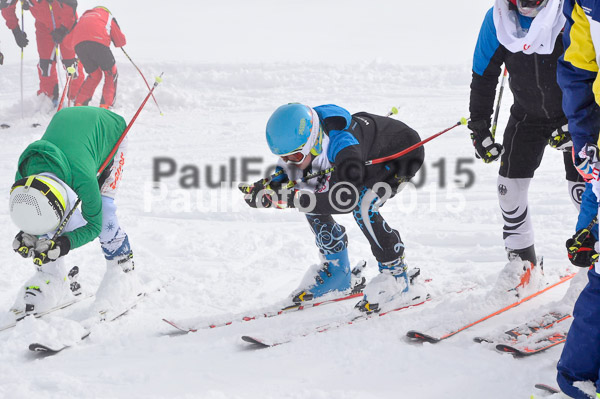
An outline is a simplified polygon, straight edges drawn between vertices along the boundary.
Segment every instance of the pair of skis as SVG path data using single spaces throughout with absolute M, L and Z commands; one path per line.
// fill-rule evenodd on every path
M 528 356 L 536 354 L 565 342 L 570 324 L 564 322 L 572 320 L 571 313 L 555 312 L 550 312 L 538 318 L 524 323 L 504 332 L 498 336 L 486 337 L 475 337 L 474 340 L 479 343 L 494 343 L 496 350 L 506 353 L 510 353 L 516 356 Z
M 90 336 L 92 330 L 95 326 L 100 324 L 114 321 L 122 317 L 135 307 L 145 298 L 150 294 L 144 292 L 138 294 L 135 300 L 131 303 L 118 311 L 109 313 L 107 312 L 101 312 L 82 322 L 81 325 L 86 325 L 84 333 L 80 337 L 80 339 L 68 344 L 62 343 L 43 343 L 37 342 L 31 343 L 28 347 L 29 350 L 35 352 L 40 352 L 49 355 L 56 354 L 66 349 L 76 345 Z M 161 288 L 157 288 L 156 291 L 160 291 Z
M 475 320 L 464 324 L 461 326 L 453 328 L 449 331 L 440 332 L 440 326 L 436 326 L 428 330 L 423 331 L 419 330 L 410 330 L 407 334 L 408 337 L 415 340 L 432 343 L 437 343 L 453 336 L 467 329 L 505 312 L 544 293 L 551 289 L 560 285 L 573 278 L 576 273 L 572 273 L 560 278 L 558 281 L 548 286 L 514 302 Z

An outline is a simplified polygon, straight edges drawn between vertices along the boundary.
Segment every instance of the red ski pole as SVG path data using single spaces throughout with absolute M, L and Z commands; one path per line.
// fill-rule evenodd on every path
M 130 56 L 128 54 L 122 46 L 121 49 L 125 55 L 139 73 L 143 79 L 148 89 L 150 90 L 150 87 L 144 75 L 140 69 L 134 62 Z M 161 110 L 155 97 L 152 94 L 152 97 L 158 109 L 161 116 L 163 115 L 162 110 Z
M 404 150 L 392 155 L 388 156 L 367 161 L 365 163 L 366 166 L 373 165 L 381 163 L 398 158 L 422 146 L 426 143 L 455 128 L 462 125 L 466 125 L 468 121 L 466 118 L 461 118 L 461 120 L 452 126 L 436 134 L 409 147 Z

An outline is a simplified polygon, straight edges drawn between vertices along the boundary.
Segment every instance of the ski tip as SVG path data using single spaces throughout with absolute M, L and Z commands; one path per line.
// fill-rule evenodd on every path
M 33 343 L 29 345 L 28 349 L 31 351 L 40 353 L 51 354 L 55 354 L 61 351 L 65 347 L 58 349 L 54 349 L 42 344 L 37 343 Z
M 266 343 L 259 339 L 253 337 L 247 336 L 241 336 L 242 340 L 248 343 L 262 347 L 267 348 L 267 347 L 271 347 L 272 345 Z
M 418 331 L 412 330 L 411 330 L 406 333 L 407 337 L 408 337 L 415 340 L 427 342 L 432 343 L 436 343 L 441 341 L 441 339 L 423 333 Z
M 511 346 L 504 344 L 499 344 L 497 345 L 496 346 L 496 350 L 497 350 L 504 353 L 510 353 L 516 356 L 522 356 L 523 354 L 522 352 L 518 350 Z
M 195 332 L 198 330 L 192 329 L 188 329 L 181 327 L 174 322 L 164 318 L 161 320 L 163 321 L 176 329 L 182 332 L 187 333 L 191 332 Z
M 539 389 L 546 392 L 554 394 L 562 392 L 559 389 L 546 384 L 538 383 L 539 384 L 535 384 L 535 388 Z

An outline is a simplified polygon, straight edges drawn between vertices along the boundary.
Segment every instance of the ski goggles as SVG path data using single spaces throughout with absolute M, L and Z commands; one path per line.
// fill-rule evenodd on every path
M 293 152 L 285 155 L 281 155 L 280 158 L 285 162 L 289 164 L 298 165 L 302 163 L 306 158 L 310 152 L 304 153 L 302 152 L 304 145 L 299 148 Z
M 549 0 L 517 0 L 517 7 L 520 14 L 524 16 L 531 17 L 535 17 L 547 4 Z
M 311 154 L 316 157 L 320 154 L 322 150 L 323 138 L 323 129 L 319 126 L 316 134 L 311 136 L 308 142 L 295 150 L 287 154 L 280 155 L 281 159 L 288 164 L 297 165 L 302 164 L 308 155 Z

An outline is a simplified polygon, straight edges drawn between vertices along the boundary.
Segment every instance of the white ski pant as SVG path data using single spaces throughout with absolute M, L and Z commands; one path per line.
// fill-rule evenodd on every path
M 531 182 L 531 178 L 510 178 L 498 176 L 497 184 L 499 203 L 504 221 L 503 232 L 503 237 L 506 248 L 517 250 L 527 248 L 534 245 L 534 237 L 533 226 L 531 218 L 531 213 L 528 207 L 528 190 Z M 585 188 L 585 183 L 568 181 L 568 187 L 570 199 L 578 211 L 581 203 L 581 196 Z

